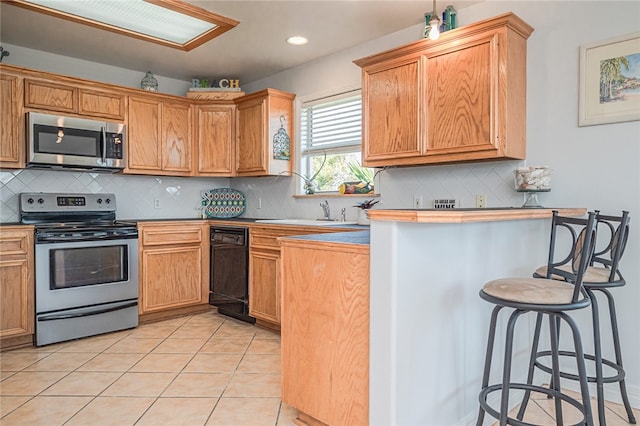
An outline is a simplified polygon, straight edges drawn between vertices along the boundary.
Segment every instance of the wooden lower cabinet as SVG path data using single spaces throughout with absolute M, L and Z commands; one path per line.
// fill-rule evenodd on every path
M 16 346 L 32 343 L 34 331 L 34 231 L 32 226 L 3 226 L 0 230 L 0 349 L 5 349 Z
M 282 286 L 282 321 L 281 325 L 282 401 L 300 411 L 296 424 L 302 425 L 369 425 L 369 246 L 365 244 L 342 244 L 305 240 L 283 239 L 281 264 Z
M 157 313 L 184 313 L 186 308 L 208 309 L 209 275 L 209 248 L 208 225 L 200 222 L 159 222 L 155 223 L 139 223 L 140 242 L 139 247 L 140 270 L 139 275 L 140 282 L 139 313 L 152 319 L 163 315 L 147 315 Z
M 280 287 L 281 283 L 280 268 L 280 246 L 278 238 L 289 236 L 352 231 L 356 229 L 314 226 L 307 227 L 301 226 L 274 226 L 260 225 L 251 227 L 249 233 L 249 314 L 257 320 L 257 324 L 279 331 L 281 316 L 280 310 L 281 300 Z

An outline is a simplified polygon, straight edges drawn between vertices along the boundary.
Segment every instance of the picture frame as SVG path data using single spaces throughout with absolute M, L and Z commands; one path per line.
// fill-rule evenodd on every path
M 631 121 L 640 120 L 640 32 L 634 33 L 580 46 L 579 117 L 578 126 L 586 126 Z

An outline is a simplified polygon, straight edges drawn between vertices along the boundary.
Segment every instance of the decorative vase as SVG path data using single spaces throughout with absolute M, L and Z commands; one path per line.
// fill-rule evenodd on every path
M 141 89 L 153 92 L 157 92 L 158 90 L 158 82 L 157 80 L 149 70 L 141 81 Z
M 360 225 L 368 225 L 370 224 L 370 220 L 368 216 L 368 211 L 365 209 L 359 209 L 358 214 L 358 218 L 357 223 Z
M 304 184 L 304 190 L 305 194 L 310 195 L 314 194 L 315 192 L 315 184 L 313 181 L 307 180 Z

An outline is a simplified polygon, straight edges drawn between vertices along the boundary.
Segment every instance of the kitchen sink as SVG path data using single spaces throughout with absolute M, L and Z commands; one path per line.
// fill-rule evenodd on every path
M 318 219 L 263 219 L 259 220 L 256 220 L 256 223 L 280 224 L 287 225 L 310 226 L 331 226 L 350 225 L 354 225 L 358 223 L 354 221 L 352 222 L 347 222 Z

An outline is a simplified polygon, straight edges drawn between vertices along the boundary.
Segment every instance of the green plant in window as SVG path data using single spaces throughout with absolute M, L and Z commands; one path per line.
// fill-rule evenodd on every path
M 373 169 L 363 166 L 359 163 L 350 162 L 346 165 L 348 165 L 349 169 L 355 178 L 359 180 L 364 183 L 371 183 L 374 179 L 374 173 Z
M 293 174 L 303 179 L 305 185 L 303 186 L 305 194 L 310 195 L 314 194 L 316 189 L 316 179 L 323 168 L 326 162 L 326 153 L 324 153 L 324 157 L 321 165 L 311 177 L 292 171 L 292 175 Z

